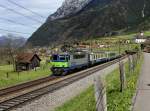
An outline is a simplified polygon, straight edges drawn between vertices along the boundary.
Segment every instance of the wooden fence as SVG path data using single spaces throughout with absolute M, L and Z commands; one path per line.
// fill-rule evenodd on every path
M 100 78 L 102 77 L 96 76 L 94 80 L 95 91 L 96 107 L 96 111 L 107 111 L 107 99 L 106 90 L 105 83 L 104 79 Z M 120 91 L 123 92 L 126 88 L 126 76 L 125 65 L 123 61 L 119 61 L 119 65 L 120 77 Z M 138 63 L 139 58 L 140 60 L 140 55 L 138 52 L 137 54 L 131 55 L 128 56 L 128 60 L 129 66 L 128 68 L 130 73 L 132 74 L 134 72 L 135 68 Z

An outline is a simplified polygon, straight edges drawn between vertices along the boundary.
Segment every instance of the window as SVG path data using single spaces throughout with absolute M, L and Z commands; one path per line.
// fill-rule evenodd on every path
M 84 54 L 80 54 L 82 55 L 73 55 L 74 60 L 75 59 L 78 59 L 85 58 L 86 55 Z
M 70 60 L 70 56 L 68 54 L 66 57 L 66 61 L 69 61 Z
M 59 58 L 60 61 L 65 61 L 65 56 L 64 55 L 60 55 Z
M 53 55 L 52 58 L 52 60 L 56 62 L 56 61 L 59 62 L 69 61 L 70 60 L 70 56 L 68 55 Z
M 52 58 L 52 60 L 55 60 L 53 61 L 57 60 L 58 56 L 57 55 L 53 55 Z
M 112 57 L 116 55 L 116 53 L 110 53 L 109 56 Z

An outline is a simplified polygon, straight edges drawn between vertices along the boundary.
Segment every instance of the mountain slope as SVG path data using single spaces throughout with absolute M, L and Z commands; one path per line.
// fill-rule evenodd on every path
M 84 7 L 92 1 L 93 0 L 65 0 L 60 8 L 53 14 L 48 17 L 48 20 L 54 20 L 65 17 L 66 16 L 72 15 L 80 11 Z
M 57 12 L 51 15 L 48 19 L 29 39 L 27 43 L 32 43 L 34 47 L 35 46 L 39 46 L 50 45 L 51 43 L 58 42 L 60 43 L 66 41 L 70 41 L 82 39 L 86 39 L 90 38 L 103 36 L 122 29 L 136 27 L 136 26 L 140 26 L 140 24 L 145 23 L 142 21 L 146 21 L 148 20 L 146 19 L 150 17 L 150 1 L 134 0 L 88 0 L 83 4 L 87 4 L 85 5 L 81 5 L 79 10 L 77 6 L 77 11 L 74 12 L 71 7 L 71 9 L 65 16 L 64 11 L 67 9 L 59 11 L 61 10 L 59 9 L 64 9 L 60 7 Z M 70 0 L 73 1 L 80 1 L 78 0 Z

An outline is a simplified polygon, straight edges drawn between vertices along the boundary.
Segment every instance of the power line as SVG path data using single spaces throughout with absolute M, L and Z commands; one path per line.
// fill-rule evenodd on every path
M 23 6 L 11 0 L 6 0 L 12 4 L 16 5 L 17 6 L 30 12 L 33 13 L 33 14 L 38 16 L 42 18 L 47 18 L 42 15 L 27 8 L 26 8 Z
M 13 33 L 22 34 L 31 35 L 31 33 L 26 33 L 17 31 L 9 30 L 1 28 L 0 29 L 2 31 Z
M 42 23 L 42 22 L 36 19 L 29 16 L 27 16 L 19 12 L 14 10 L 15 9 L 8 8 L 0 4 L 0 7 L 8 10 L 12 12 L 22 16 L 28 19 L 30 19 L 37 22 L 38 23 Z
M 2 20 L 12 23 L 16 24 L 27 27 L 32 28 L 36 28 L 38 27 L 30 26 L 29 26 L 25 24 L 21 23 L 8 19 L 0 17 L 0 20 Z

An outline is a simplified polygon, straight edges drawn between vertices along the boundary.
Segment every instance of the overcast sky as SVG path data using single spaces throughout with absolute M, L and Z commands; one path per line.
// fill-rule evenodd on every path
M 33 11 L 38 13 L 43 16 L 44 16 L 44 18 L 40 17 L 21 8 L 11 3 L 6 0 L 0 0 L 0 35 L 5 35 L 10 32 L 2 31 L 2 29 L 4 29 L 18 32 L 29 33 L 29 34 L 19 34 L 17 35 L 21 35 L 27 38 L 28 36 L 29 38 L 31 33 L 32 34 L 42 23 L 44 23 L 48 16 L 56 11 L 58 7 L 60 7 L 62 3 L 65 0 L 10 0 L 15 2 Z M 31 19 L 28 19 L 22 16 L 12 12 L 11 11 L 1 7 L 6 7 L 10 9 L 13 9 L 13 11 L 16 11 L 21 13 L 26 16 L 33 17 L 31 18 L 36 19 L 36 21 Z M 8 19 L 12 21 L 16 21 L 18 23 L 23 24 L 27 24 L 25 25 L 19 25 L 12 23 L 11 23 L 7 21 L 2 19 Z M 12 33 L 15 34 L 17 33 Z

